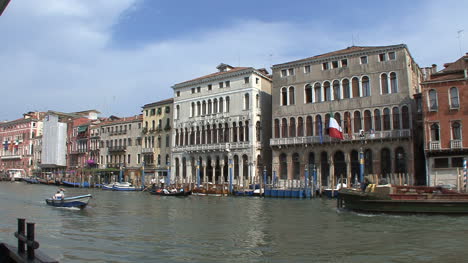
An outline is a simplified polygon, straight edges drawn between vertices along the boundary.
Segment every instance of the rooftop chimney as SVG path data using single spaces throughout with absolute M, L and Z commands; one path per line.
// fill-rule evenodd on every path
M 433 74 L 437 72 L 437 65 L 436 64 L 432 64 L 432 70 L 431 74 Z
M 221 64 L 217 66 L 217 68 L 219 71 L 220 72 L 225 72 L 230 70 L 234 68 L 233 67 L 227 64 L 221 63 Z

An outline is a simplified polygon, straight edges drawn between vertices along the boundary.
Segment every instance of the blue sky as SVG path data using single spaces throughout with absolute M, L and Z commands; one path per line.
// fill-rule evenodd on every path
M 1 43 L 0 62 L 2 103 L 0 121 L 19 118 L 23 112 L 38 110 L 79 111 L 89 109 L 101 110 L 103 116 L 115 115 L 128 116 L 138 114 L 144 104 L 172 97 L 171 85 L 213 72 L 220 62 L 235 66 L 270 67 L 275 64 L 312 56 L 356 45 L 369 46 L 406 43 L 419 66 L 429 66 L 435 63 L 441 68 L 443 63 L 456 60 L 462 53 L 468 52 L 468 20 L 466 16 L 468 2 L 462 1 L 214 1 L 106 0 L 13 0 L 0 18 Z M 458 39 L 457 30 L 464 30 Z

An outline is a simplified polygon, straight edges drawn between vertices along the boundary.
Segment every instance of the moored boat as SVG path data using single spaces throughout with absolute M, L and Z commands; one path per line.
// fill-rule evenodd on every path
M 115 182 L 110 184 L 104 185 L 102 185 L 102 189 L 105 190 L 124 191 L 133 191 L 142 190 L 128 182 L 124 182 L 118 183 L 120 182 Z
M 187 196 L 192 194 L 192 191 L 185 191 L 184 189 L 180 189 L 180 190 L 174 192 L 166 190 L 167 189 L 157 189 L 149 191 L 152 195 L 170 196 Z M 164 191 L 165 190 L 167 191 Z
M 76 196 L 70 197 L 66 197 L 60 200 L 58 200 L 51 198 L 46 199 L 46 203 L 49 205 L 57 207 L 77 207 L 81 209 L 85 208 L 86 207 L 88 203 L 90 198 L 92 197 L 90 193 L 85 195 Z
M 365 192 L 357 189 L 341 189 L 338 198 L 338 206 L 345 209 L 359 212 L 380 213 L 417 214 L 468 214 L 468 194 L 445 189 L 441 187 L 411 186 L 401 186 L 385 185 L 381 186 L 369 185 Z

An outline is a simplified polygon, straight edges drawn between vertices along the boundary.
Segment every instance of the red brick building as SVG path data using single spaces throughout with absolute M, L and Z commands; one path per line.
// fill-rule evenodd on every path
M 91 122 L 87 117 L 81 117 L 70 120 L 67 126 L 67 168 L 69 173 L 74 174 L 79 174 L 82 168 L 86 168 L 87 166 L 89 144 L 90 131 L 89 127 Z
M 464 99 L 468 99 L 468 53 L 455 62 L 444 64 L 444 69 L 436 73 L 435 66 L 432 73 L 426 81 L 422 83 L 423 95 L 422 99 L 424 118 L 424 132 L 425 142 L 424 147 L 426 156 L 427 168 L 427 179 L 431 185 L 438 184 L 457 184 L 456 176 L 463 168 L 463 159 L 468 158 L 468 105 L 463 103 Z
M 34 151 L 34 146 L 33 141 L 36 136 L 40 136 L 42 133 L 42 121 L 44 117 L 44 112 L 31 112 L 23 114 L 23 118 L 7 122 L 0 123 L 0 140 L 1 144 L 0 157 L 0 171 L 5 172 L 12 169 L 17 169 L 24 170 L 25 175 L 31 175 L 34 167 L 35 167 L 33 155 Z

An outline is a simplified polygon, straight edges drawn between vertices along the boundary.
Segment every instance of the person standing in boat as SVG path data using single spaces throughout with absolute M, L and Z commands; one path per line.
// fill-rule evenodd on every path
M 364 178 L 364 182 L 362 183 L 361 188 L 362 192 L 366 192 L 365 191 L 370 182 L 367 176 L 365 177 Z

